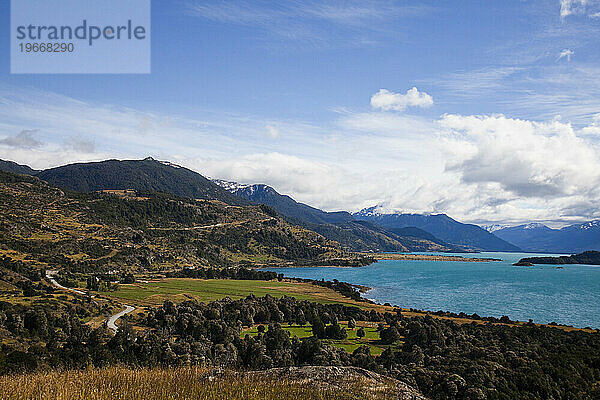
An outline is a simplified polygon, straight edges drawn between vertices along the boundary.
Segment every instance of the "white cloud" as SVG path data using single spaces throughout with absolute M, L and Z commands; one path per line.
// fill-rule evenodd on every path
M 559 60 L 563 58 L 566 58 L 569 63 L 571 61 L 571 57 L 574 55 L 574 51 L 570 49 L 565 49 L 561 51 L 558 57 L 558 61 Z
M 479 69 L 470 71 L 463 71 L 451 73 L 440 76 L 439 75 L 432 79 L 424 79 L 419 81 L 429 84 L 433 84 L 454 94 L 465 95 L 486 95 L 490 92 L 503 88 L 507 79 L 512 77 L 523 70 L 523 68 L 510 66 L 512 67 L 499 67 Z
M 495 116 L 445 115 L 439 120 L 412 115 L 375 110 L 367 111 L 338 110 L 331 121 L 318 125 L 302 121 L 287 121 L 218 112 L 194 111 L 194 118 L 89 103 L 47 93 L 0 89 L 0 132 L 19 132 L 25 129 L 38 129 L 33 135 L 35 147 L 18 147 L 0 142 L 0 157 L 42 168 L 73 162 L 94 161 L 111 158 L 141 158 L 149 155 L 194 169 L 204 175 L 249 183 L 266 183 L 302 202 L 328 210 L 355 210 L 377 204 L 408 212 L 444 212 L 462 221 L 488 223 L 492 222 L 517 223 L 533 219 L 541 221 L 575 221 L 600 217 L 600 174 L 598 142 L 600 116 L 587 118 L 587 126 L 579 129 L 559 120 L 544 122 Z M 269 127 L 284 134 L 272 141 L 269 136 Z
M 67 146 L 71 147 L 74 151 L 86 154 L 95 153 L 95 144 L 93 140 L 91 140 L 79 137 L 72 137 L 66 141 Z
M 600 13 L 597 12 L 597 7 L 600 3 L 600 1 L 596 0 L 560 0 L 560 16 L 563 18 L 567 17 L 571 15 L 589 15 L 591 18 Z
M 579 126 L 585 126 L 593 114 L 600 110 L 600 68 L 596 65 L 573 61 L 568 69 L 559 63 L 548 63 L 543 65 L 518 68 L 511 67 L 477 70 L 453 73 L 421 81 L 435 88 L 436 92 L 441 94 L 435 98 L 439 108 L 444 107 L 447 111 L 451 106 L 462 111 L 466 106 L 471 109 L 470 113 L 491 114 L 500 110 L 505 114 L 509 114 L 520 118 L 541 121 L 551 120 L 557 115 L 561 115 L 563 119 Z
M 269 137 L 274 139 L 279 138 L 280 134 L 280 131 L 278 127 L 270 124 L 269 123 L 266 127 L 267 131 L 267 134 Z
M 279 2 L 274 6 L 270 4 L 246 0 L 214 0 L 210 1 L 195 0 L 187 2 L 185 11 L 187 15 L 198 17 L 221 23 L 249 26 L 256 28 L 264 35 L 263 39 L 270 41 L 275 40 L 284 40 L 289 47 L 289 42 L 301 42 L 319 46 L 341 45 L 346 46 L 369 45 L 376 43 L 380 35 L 393 36 L 397 31 L 399 18 L 419 17 L 431 13 L 434 8 L 424 5 L 409 5 L 383 0 L 349 0 L 342 2 L 334 0 L 316 0 L 308 2 L 290 1 Z
M 419 92 L 417 88 L 414 87 L 406 92 L 406 94 L 396 93 L 389 91 L 385 89 L 381 89 L 371 97 L 371 106 L 376 109 L 381 109 L 385 111 L 393 110 L 398 111 L 402 111 L 409 107 L 422 107 L 426 108 L 433 105 L 433 97 L 424 92 Z
M 38 147 L 43 146 L 41 142 L 34 138 L 33 134 L 37 132 L 37 130 L 24 129 L 15 135 L 6 137 L 6 138 L 0 140 L 0 145 L 4 145 L 15 148 L 22 148 L 29 149 Z
M 582 127 L 581 133 L 585 135 L 596 135 L 600 136 L 600 113 L 593 116 L 591 124 L 583 128 Z
M 600 183 L 600 159 L 597 152 L 591 146 L 578 136 L 571 125 L 557 121 L 542 123 L 508 118 L 502 115 L 480 117 L 476 116 L 445 115 L 440 121 L 448 136 L 473 149 L 469 153 L 463 154 L 449 161 L 447 168 L 460 173 L 462 181 L 468 184 L 497 183 L 503 189 L 522 198 L 549 198 L 587 194 Z
M 561 0 L 560 3 L 560 14 L 562 18 L 566 17 L 570 15 L 574 12 L 573 9 L 574 4 L 581 3 L 585 3 L 585 0 L 580 1 L 578 0 Z

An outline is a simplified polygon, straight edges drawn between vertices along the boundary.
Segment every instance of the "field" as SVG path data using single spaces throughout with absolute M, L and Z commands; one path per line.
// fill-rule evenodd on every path
M 369 346 L 372 355 L 379 355 L 390 346 L 377 343 L 380 338 L 377 329 L 377 324 L 368 322 L 358 321 L 357 328 L 353 329 L 348 328 L 347 322 L 339 322 L 346 330 L 348 335 L 345 340 L 340 340 L 324 339 L 323 341 L 328 343 L 336 347 L 342 348 L 350 353 L 362 346 Z M 303 326 L 286 324 L 282 324 L 282 328 L 290 333 L 291 337 L 305 338 L 313 336 L 311 324 L 307 324 Z M 241 338 L 247 334 L 254 336 L 258 335 L 258 326 L 255 326 L 250 329 L 245 330 L 241 332 Z M 365 335 L 362 339 L 357 337 L 357 330 L 361 325 L 365 331 Z
M 48 372 L 0 377 L 0 398 L 7 400 L 41 399 L 72 400 L 78 399 L 95 400 L 124 399 L 131 400 L 236 399 L 256 400 L 269 399 L 293 400 L 302 399 L 310 400 L 315 399 L 385 399 L 393 393 L 394 388 L 393 384 L 383 380 L 375 385 L 366 379 L 350 378 L 339 380 L 336 385 L 314 382 L 307 384 L 298 380 L 266 378 L 262 376 L 242 375 L 231 372 L 221 372 L 195 367 L 186 367 L 167 369 L 132 369 L 120 367 L 114 367 L 107 369 L 90 369 L 82 371 Z
M 227 297 L 234 299 L 244 298 L 251 294 L 260 297 L 268 294 L 274 297 L 292 296 L 300 300 L 308 300 L 326 304 L 337 303 L 364 308 L 374 308 L 382 311 L 383 306 L 354 301 L 330 289 L 305 283 L 252 280 L 194 279 L 173 278 L 156 281 L 140 282 L 133 284 L 121 284 L 116 292 L 102 292 L 102 295 L 118 299 L 139 305 L 160 305 L 166 300 L 178 302 L 188 299 L 194 299 L 204 302 L 214 301 Z
M 185 300 L 194 299 L 203 302 L 209 302 L 225 298 L 240 299 L 252 294 L 259 297 L 268 294 L 275 297 L 291 296 L 301 300 L 308 300 L 325 304 L 335 303 L 359 307 L 363 309 L 373 309 L 379 312 L 393 312 L 393 307 L 354 301 L 330 289 L 306 283 L 251 280 L 199 279 L 177 278 L 161 279 L 163 280 L 139 281 L 133 284 L 120 284 L 118 290 L 113 292 L 100 292 L 102 296 L 106 297 L 135 306 L 154 306 L 161 305 L 166 299 L 177 303 Z M 429 314 L 432 318 L 443 319 L 448 319 L 460 324 L 470 324 L 474 322 L 478 324 L 486 324 L 484 320 L 475 320 L 466 318 L 439 316 L 422 311 L 411 311 L 403 308 L 403 315 L 407 317 L 422 317 Z M 555 328 L 567 331 L 578 331 L 593 332 L 593 330 L 561 326 L 555 326 Z M 505 324 L 512 326 L 524 325 L 524 322 Z

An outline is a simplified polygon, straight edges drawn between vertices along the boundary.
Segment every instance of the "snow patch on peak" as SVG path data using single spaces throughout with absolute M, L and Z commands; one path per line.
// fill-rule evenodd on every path
M 591 221 L 578 225 L 578 228 L 584 230 L 594 229 L 595 228 L 600 227 L 600 220 L 594 220 L 592 221 Z
M 159 161 L 161 164 L 175 168 L 182 168 L 182 167 L 176 164 L 172 163 L 168 161 Z
M 539 223 L 529 223 L 524 225 L 523 224 L 523 229 L 529 229 L 527 230 L 543 228 L 547 228 L 547 226 L 543 224 Z
M 491 233 L 509 227 L 508 225 L 500 224 L 491 224 L 489 225 L 482 225 L 481 227 Z
M 383 215 L 385 214 L 384 210 L 382 205 L 375 205 L 377 206 L 368 207 L 361 210 L 353 214 L 357 216 L 367 217 L 371 217 Z
M 235 193 L 236 191 L 244 189 L 249 188 L 253 191 L 254 187 L 254 185 L 245 184 L 241 184 L 236 182 L 228 181 L 220 179 L 211 179 L 212 182 L 220 186 L 226 190 L 232 193 Z

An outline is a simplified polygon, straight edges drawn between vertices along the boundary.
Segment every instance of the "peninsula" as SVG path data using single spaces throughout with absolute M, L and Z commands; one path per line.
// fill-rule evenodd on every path
M 437 255 L 417 254 L 391 253 L 369 253 L 370 257 L 376 260 L 414 260 L 437 261 L 446 261 L 469 262 L 490 262 L 501 261 L 503 260 L 492 258 L 466 257 L 458 256 Z
M 554 265 L 569 264 L 577 264 L 600 265 L 600 251 L 587 251 L 582 253 L 569 256 L 549 257 L 533 257 L 523 258 L 517 263 L 514 265 L 527 266 L 531 266 L 535 264 L 550 264 Z

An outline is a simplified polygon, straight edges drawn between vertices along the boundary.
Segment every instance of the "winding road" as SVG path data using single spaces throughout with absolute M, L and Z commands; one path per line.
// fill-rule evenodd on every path
M 127 308 L 111 316 L 107 320 L 107 327 L 115 333 L 118 331 L 118 326 L 116 325 L 116 321 L 123 316 L 135 310 L 137 308 L 127 305 L 123 305 Z M 86 295 L 89 294 L 80 290 L 69 288 L 59 284 L 53 277 L 59 272 L 54 270 L 52 271 L 46 271 L 46 277 L 51 283 L 53 285 L 59 289 L 82 295 Z M 94 298 L 93 294 L 91 297 Z
M 115 314 L 108 318 L 107 323 L 107 327 L 112 330 L 116 333 L 119 328 L 116 325 L 116 321 L 121 317 L 135 310 L 135 307 L 129 306 L 130 305 L 125 305 L 126 309 L 119 312 L 119 313 Z
M 78 294 L 85 295 L 88 294 L 84 292 L 79 290 L 66 287 L 59 284 L 54 278 L 54 276 L 59 272 L 57 271 L 46 271 L 46 278 L 56 287 L 62 290 L 64 290 L 72 292 Z

